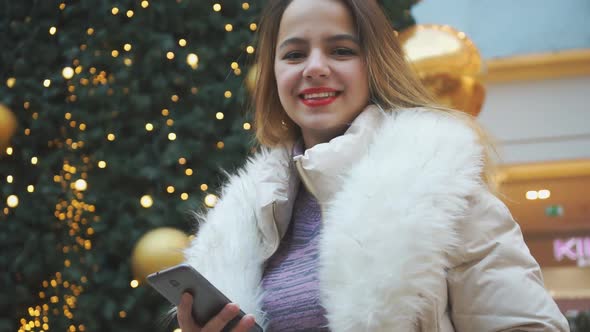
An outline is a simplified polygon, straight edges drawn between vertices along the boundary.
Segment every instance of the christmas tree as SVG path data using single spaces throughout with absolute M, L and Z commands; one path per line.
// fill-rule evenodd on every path
M 0 132 L 12 137 L 10 141 L 0 142 L 1 209 L 0 214 L 0 263 L 2 292 L 0 296 L 0 331 L 173 331 L 176 322 L 165 324 L 160 319 L 170 306 L 133 272 L 131 260 L 134 244 L 149 231 L 166 225 L 189 234 L 194 232 L 190 211 L 203 209 L 214 204 L 216 191 L 224 178 L 222 170 L 230 171 L 241 164 L 254 147 L 250 124 L 248 92 L 244 83 L 254 58 L 258 15 L 264 2 L 183 0 L 169 1 L 25 1 L 5 2 L 0 6 L 0 57 Z M 401 29 L 414 23 L 408 11 L 415 1 L 383 1 L 396 27 Z M 6 118 L 16 116 L 15 135 L 6 134 L 15 126 Z

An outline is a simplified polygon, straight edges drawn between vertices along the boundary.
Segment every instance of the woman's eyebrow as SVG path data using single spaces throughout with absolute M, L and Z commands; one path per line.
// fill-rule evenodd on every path
M 279 49 L 285 48 L 286 47 L 290 45 L 297 44 L 306 44 L 307 42 L 305 39 L 297 37 L 291 37 L 293 38 L 289 38 L 284 41 L 279 45 Z
M 324 38 L 324 42 L 331 43 L 339 41 L 350 41 L 355 43 L 355 44 L 359 45 L 358 38 L 352 35 L 348 34 L 339 34 Z M 297 37 L 293 37 L 285 40 L 279 45 L 279 50 L 285 47 L 294 44 L 300 45 L 309 43 L 306 39 Z
M 324 41 L 331 43 L 333 42 L 342 41 L 350 41 L 358 45 L 360 44 L 358 38 L 355 36 L 348 34 L 339 34 L 337 35 L 331 36 L 324 39 Z

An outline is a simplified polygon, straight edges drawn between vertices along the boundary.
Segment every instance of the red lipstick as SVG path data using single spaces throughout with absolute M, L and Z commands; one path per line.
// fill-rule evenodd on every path
M 300 92 L 299 96 L 303 104 L 309 107 L 315 107 L 324 106 L 330 104 L 335 101 L 335 99 L 339 96 L 340 92 L 334 89 L 326 87 L 319 87 L 315 88 L 311 88 L 303 90 Z M 326 96 L 314 96 L 311 98 L 305 98 L 305 95 L 320 94 L 326 94 L 330 94 Z

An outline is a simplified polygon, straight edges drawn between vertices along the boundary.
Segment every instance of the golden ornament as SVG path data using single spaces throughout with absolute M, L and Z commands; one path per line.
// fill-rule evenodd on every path
M 185 260 L 183 250 L 189 245 L 189 237 L 183 232 L 177 229 L 168 227 L 161 227 L 148 232 L 141 237 L 136 244 L 132 254 L 132 268 L 134 276 L 139 282 L 143 281 L 146 276 L 152 273 L 181 263 Z
M 407 59 L 415 70 L 423 83 L 440 103 L 449 107 L 464 111 L 474 116 L 478 115 L 481 110 L 485 96 L 485 89 L 480 78 L 482 71 L 482 61 L 481 56 L 476 46 L 464 33 L 445 25 L 415 25 L 401 32 L 398 37 Z
M 485 97 L 485 89 L 482 83 L 476 78 L 464 75 L 459 77 L 451 75 L 447 73 L 439 73 L 437 74 L 429 75 L 421 79 L 423 83 L 436 97 L 438 102 L 448 107 L 466 112 L 476 117 L 480 113 Z
M 0 104 L 0 149 L 4 150 L 5 147 L 9 145 L 10 140 L 14 134 L 16 130 L 17 126 L 17 121 L 15 116 L 7 106 Z

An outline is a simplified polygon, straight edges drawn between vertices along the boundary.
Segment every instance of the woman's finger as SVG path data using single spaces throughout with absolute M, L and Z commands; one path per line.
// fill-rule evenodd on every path
M 239 311 L 239 306 L 233 303 L 229 303 L 214 317 L 202 327 L 202 332 L 218 332 L 222 330 L 234 317 L 238 315 Z
M 252 315 L 248 314 L 243 317 L 242 318 L 238 324 L 232 329 L 232 332 L 246 332 L 250 330 L 255 324 L 255 317 Z
M 191 295 L 185 292 L 182 296 L 181 301 L 177 308 L 177 319 L 180 327 L 183 332 L 200 332 L 201 328 L 197 325 L 192 316 L 192 305 L 193 299 Z

